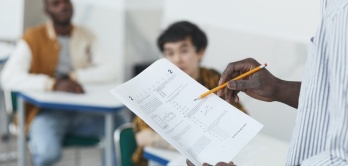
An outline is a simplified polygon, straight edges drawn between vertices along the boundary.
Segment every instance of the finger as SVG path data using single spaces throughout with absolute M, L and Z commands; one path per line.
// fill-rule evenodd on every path
M 221 97 L 223 96 L 226 88 L 223 88 L 219 90 L 218 89 L 217 94 L 220 98 Z
M 79 89 L 80 93 L 84 93 L 84 90 L 82 86 L 77 82 L 75 82 L 77 87 L 79 87 Z
M 242 73 L 244 73 L 250 70 L 255 67 L 260 65 L 257 61 L 251 58 L 248 58 L 246 59 L 228 64 L 228 65 L 222 74 L 220 78 L 219 85 L 220 85 L 234 78 Z
M 225 99 L 228 103 L 232 103 L 233 99 L 233 90 L 227 89 L 226 89 L 225 94 Z
M 224 162 L 220 162 L 215 165 L 216 166 L 230 166 L 230 164 Z
M 256 77 L 250 80 L 239 80 L 235 81 L 233 80 L 229 81 L 227 85 L 228 89 L 233 90 L 246 91 L 244 90 L 250 89 L 254 89 L 258 88 L 260 84 L 257 78 Z
M 233 166 L 237 166 L 231 161 L 228 163 Z
M 237 95 L 235 95 L 234 100 L 235 103 L 238 103 L 239 101 L 239 96 Z
M 70 87 L 69 90 L 69 92 L 73 93 L 77 93 L 75 87 Z
M 236 62 L 232 63 L 228 64 L 228 65 L 221 75 L 219 82 L 219 85 L 224 84 L 226 82 L 227 82 L 238 75 L 240 67 L 240 65 L 238 65 L 238 62 Z
M 84 89 L 81 87 L 81 93 L 85 93 Z
M 77 84 L 75 87 L 76 92 L 79 93 L 84 93 L 84 92 L 83 88 L 79 85 Z
M 238 94 L 240 91 L 233 90 L 232 99 L 235 104 L 236 102 L 236 98 L 239 100 Z
M 207 163 L 203 163 L 203 165 L 201 166 L 213 166 Z
M 194 166 L 194 164 L 187 159 L 186 162 L 188 166 Z
M 63 91 L 71 93 L 75 93 L 74 89 L 68 88 L 64 90 Z
M 76 93 L 82 93 L 82 89 L 80 87 L 76 87 L 74 88 L 75 92 Z
M 254 66 L 259 64 L 258 62 L 253 59 L 249 58 L 241 61 L 235 62 L 228 64 L 228 65 L 222 74 L 219 81 L 219 85 L 223 84 L 223 83 L 227 82 L 236 77 L 242 73 L 244 73 L 248 71 Z M 223 90 L 219 90 L 217 94 L 220 96 L 224 95 L 223 94 Z

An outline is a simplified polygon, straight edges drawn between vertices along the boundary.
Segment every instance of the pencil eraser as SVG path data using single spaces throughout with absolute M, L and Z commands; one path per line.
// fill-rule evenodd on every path
M 263 64 L 266 66 L 267 66 L 267 63 Z

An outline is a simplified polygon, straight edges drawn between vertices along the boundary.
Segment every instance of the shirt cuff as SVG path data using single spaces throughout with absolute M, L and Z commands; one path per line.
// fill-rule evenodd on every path
M 69 74 L 69 78 L 72 80 L 77 82 L 77 79 L 76 72 L 70 72 Z
M 51 78 L 48 80 L 48 84 L 47 82 L 45 90 L 48 91 L 52 91 L 55 83 L 57 81 L 53 78 Z

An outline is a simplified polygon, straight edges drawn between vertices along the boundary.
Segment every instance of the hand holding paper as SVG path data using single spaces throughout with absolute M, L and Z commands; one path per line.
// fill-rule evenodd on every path
M 154 63 L 143 72 L 131 80 L 113 89 L 112 93 L 132 111 L 143 120 L 181 153 L 187 157 L 193 164 L 200 165 L 204 162 L 215 164 L 221 161 L 228 162 L 260 131 L 262 125 L 250 117 L 215 95 L 210 95 L 200 100 L 194 101 L 192 100 L 208 90 L 193 79 L 174 65 L 165 59 L 160 59 Z

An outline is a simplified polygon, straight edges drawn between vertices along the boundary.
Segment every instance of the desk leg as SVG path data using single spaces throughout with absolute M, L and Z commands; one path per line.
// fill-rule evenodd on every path
M 25 120 L 24 101 L 22 98 L 23 97 L 18 96 L 17 98 L 18 108 L 18 133 L 17 142 L 18 160 L 18 166 L 25 166 L 26 164 L 26 145 L 25 126 L 24 128 Z
M 106 118 L 105 124 L 106 122 L 105 129 L 105 155 L 104 153 L 105 157 L 106 166 L 113 166 L 113 141 L 112 143 L 113 139 L 114 121 L 114 119 L 113 114 L 109 113 L 107 113 L 105 118 Z
M 1 102 L 0 107 L 0 135 L 2 139 L 7 137 L 9 136 L 8 127 L 8 116 L 6 111 L 5 102 L 4 96 L 4 92 L 0 87 L 0 101 L 1 99 L 0 104 Z

